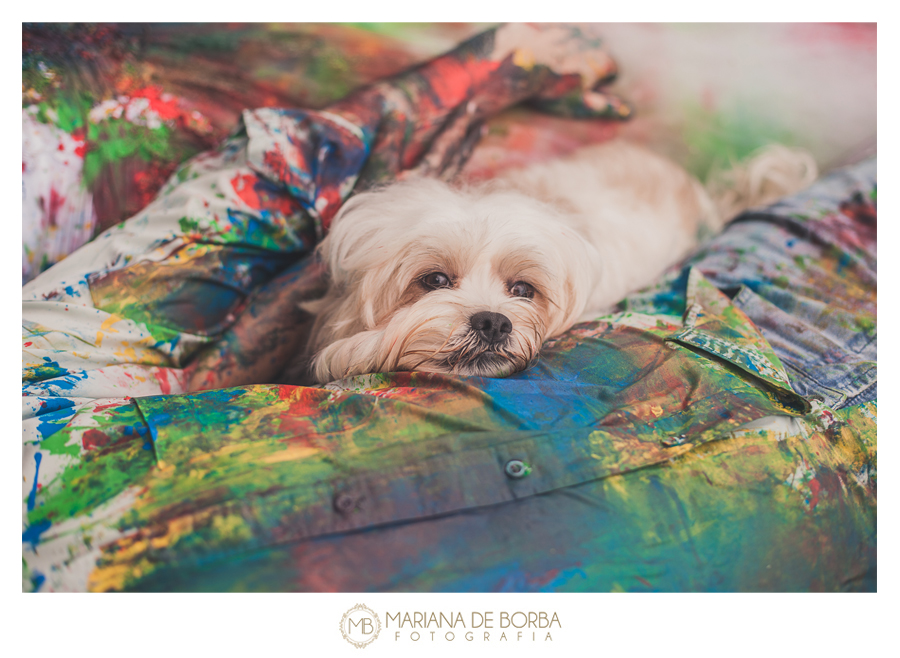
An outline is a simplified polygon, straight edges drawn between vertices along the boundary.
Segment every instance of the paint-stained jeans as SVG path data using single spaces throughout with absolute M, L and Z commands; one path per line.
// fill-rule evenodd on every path
M 711 282 L 731 296 L 734 304 L 746 313 L 770 344 L 787 370 L 793 389 L 802 396 L 823 401 L 828 407 L 839 408 L 876 400 L 877 387 L 876 278 L 876 162 L 874 158 L 826 176 L 805 191 L 761 211 L 745 213 L 688 262 L 701 270 Z M 629 307 L 652 312 L 654 302 L 674 296 L 684 284 L 683 275 L 669 284 L 632 296 Z

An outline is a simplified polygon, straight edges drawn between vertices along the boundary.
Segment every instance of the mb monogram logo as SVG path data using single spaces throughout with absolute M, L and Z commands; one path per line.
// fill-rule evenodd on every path
M 363 604 L 357 604 L 343 615 L 340 625 L 340 629 L 344 639 L 358 648 L 364 648 L 376 639 L 381 629 L 381 621 L 376 613 Z

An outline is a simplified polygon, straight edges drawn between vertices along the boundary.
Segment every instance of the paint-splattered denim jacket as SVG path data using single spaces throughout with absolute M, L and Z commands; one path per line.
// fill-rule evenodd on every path
M 874 159 L 832 174 L 800 194 L 762 211 L 747 213 L 655 285 L 626 299 L 619 312 L 579 326 L 547 344 L 536 366 L 508 379 L 459 378 L 423 373 L 376 374 L 352 378 L 318 388 L 259 384 L 190 394 L 159 395 L 159 387 L 142 394 L 134 379 L 175 375 L 163 365 L 101 367 L 109 399 L 97 397 L 98 374 L 89 397 L 80 397 L 89 378 L 48 371 L 27 382 L 23 494 L 23 588 L 45 590 L 143 590 L 712 591 L 875 590 L 876 564 L 876 164 Z M 93 307 L 71 305 L 73 314 L 95 314 Z

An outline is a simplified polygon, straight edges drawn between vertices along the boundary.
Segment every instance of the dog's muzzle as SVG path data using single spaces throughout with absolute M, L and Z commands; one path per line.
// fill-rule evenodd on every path
M 528 365 L 529 356 L 518 354 L 514 347 L 518 346 L 518 341 L 513 340 L 513 322 L 506 316 L 497 312 L 481 311 L 470 316 L 468 330 L 459 335 L 449 346 L 440 362 L 442 369 L 459 374 L 496 377 L 504 376 L 523 369 Z

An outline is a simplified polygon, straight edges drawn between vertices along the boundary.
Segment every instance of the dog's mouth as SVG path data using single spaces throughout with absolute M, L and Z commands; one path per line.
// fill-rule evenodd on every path
M 491 345 L 479 339 L 473 334 L 469 334 L 460 344 L 443 354 L 436 364 L 444 371 L 460 375 L 494 377 L 503 377 L 525 369 L 537 356 L 514 351 L 514 341 L 507 341 L 499 345 Z
M 401 355 L 396 362 L 385 365 L 382 370 L 391 369 L 430 372 L 464 376 L 474 376 L 495 378 L 508 376 L 527 369 L 537 361 L 543 337 L 535 326 L 533 335 L 514 329 L 502 340 L 486 340 L 478 331 L 467 325 L 462 331 L 453 331 L 438 345 L 402 345 L 399 351 Z
M 444 365 L 452 372 L 467 375 L 500 376 L 514 372 L 514 362 L 506 355 L 493 351 L 486 351 L 473 353 L 461 352 L 450 358 L 444 360 Z

